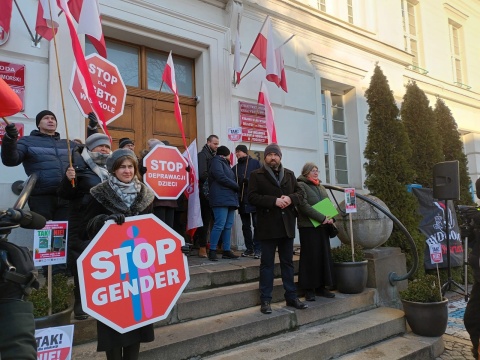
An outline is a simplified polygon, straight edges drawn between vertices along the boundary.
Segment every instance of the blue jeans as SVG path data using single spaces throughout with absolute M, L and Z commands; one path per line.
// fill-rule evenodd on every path
M 222 241 L 223 251 L 230 251 L 230 245 L 231 229 L 233 225 L 235 212 L 235 208 L 223 207 L 214 207 L 212 208 L 214 215 L 214 222 L 213 227 L 211 231 L 210 238 L 210 250 L 216 250 L 220 238 L 221 236 Z
M 242 231 L 244 238 L 246 249 L 251 251 L 260 252 L 261 250 L 261 246 L 259 241 L 255 239 L 256 221 L 256 212 L 252 213 L 240 213 L 242 224 Z M 252 224 L 253 226 L 253 234 L 252 231 Z
M 260 267 L 260 280 L 259 285 L 261 301 L 271 301 L 273 288 L 275 259 L 275 253 L 277 246 L 279 255 L 282 281 L 285 292 L 284 296 L 286 300 L 293 300 L 297 298 L 297 292 L 294 280 L 293 251 L 293 244 L 294 240 L 289 238 L 280 238 L 276 239 L 260 240 L 262 253 Z

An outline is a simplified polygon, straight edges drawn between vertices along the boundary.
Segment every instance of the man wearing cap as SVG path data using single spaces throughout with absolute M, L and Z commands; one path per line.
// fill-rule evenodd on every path
M 94 186 L 104 181 L 108 178 L 108 172 L 106 168 L 106 161 L 111 152 L 111 146 L 109 137 L 101 133 L 96 133 L 87 138 L 84 145 L 77 146 L 72 152 L 72 163 L 73 167 L 68 168 L 58 190 L 58 195 L 63 198 L 70 201 L 68 219 L 69 223 L 68 232 L 68 262 L 74 276 L 75 287 L 74 292 L 75 297 L 74 310 L 75 319 L 80 320 L 85 319 L 89 316 L 82 310 L 78 279 L 78 273 L 76 265 L 76 261 L 88 244 L 88 237 L 86 233 L 86 226 L 89 219 L 85 218 L 86 205 L 88 204 L 91 198 L 90 189 Z M 72 180 L 76 183 L 72 188 Z
M 242 254 L 243 257 L 252 256 L 256 259 L 260 259 L 261 253 L 261 249 L 260 242 L 255 238 L 256 220 L 256 208 L 248 202 L 248 180 L 252 171 L 259 169 L 261 166 L 260 162 L 248 155 L 248 148 L 244 145 L 241 144 L 236 147 L 235 152 L 238 162 L 232 169 L 235 174 L 237 182 L 240 188 L 238 195 L 240 205 L 238 211 L 240 215 L 242 223 L 242 230 L 246 249 Z M 253 235 L 252 232 L 252 224 L 253 226 Z
M 295 205 L 299 205 L 303 199 L 303 193 L 296 180 L 294 173 L 290 170 L 283 167 L 281 163 L 282 153 L 280 148 L 277 144 L 273 143 L 267 146 L 264 153 L 264 166 L 252 172 L 249 181 L 248 201 L 257 208 L 257 227 L 255 236 L 261 244 L 260 284 L 259 282 L 261 305 L 260 311 L 266 315 L 272 312 L 271 305 L 274 276 L 274 267 L 275 253 L 278 248 L 283 286 L 285 291 L 284 295 L 287 306 L 291 306 L 297 309 L 304 309 L 309 307 L 298 299 L 294 278 L 293 255 L 293 243 L 295 235 L 295 228 L 296 214 Z
M 122 149 L 128 149 L 134 151 L 135 147 L 134 141 L 129 138 L 121 138 L 119 141 L 119 148 Z

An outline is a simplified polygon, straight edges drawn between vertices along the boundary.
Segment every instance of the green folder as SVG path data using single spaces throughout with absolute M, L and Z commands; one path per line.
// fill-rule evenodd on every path
M 326 198 L 312 206 L 312 208 L 313 208 L 324 215 L 328 218 L 332 218 L 338 214 L 337 210 L 329 198 Z M 310 219 L 315 228 L 322 224 L 321 223 L 311 218 Z

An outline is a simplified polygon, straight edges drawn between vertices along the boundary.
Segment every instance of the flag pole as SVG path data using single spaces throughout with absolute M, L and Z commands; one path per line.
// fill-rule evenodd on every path
M 262 63 L 260 61 L 258 64 L 248 71 L 245 75 L 240 78 L 240 81 L 248 75 L 256 68 Z M 282 47 L 290 41 L 295 35 L 296 34 L 292 34 L 286 41 L 279 46 L 279 48 Z M 243 72 L 243 67 L 242 70 Z
M 62 82 L 59 65 L 59 61 L 57 45 L 55 28 L 53 28 L 53 36 L 56 59 L 57 70 L 59 82 L 62 107 L 64 118 L 67 142 L 67 147 L 69 163 L 70 167 L 73 167 L 71 151 L 70 144 L 69 136 L 68 127 L 66 116 L 65 103 L 63 93 L 63 89 Z M 52 21 L 52 17 L 51 0 L 48 1 L 49 7 L 50 17 L 50 21 Z M 72 187 L 75 187 L 75 181 L 73 178 L 71 181 Z
M 10 125 L 10 122 L 4 117 L 2 117 L 2 118 L 7 125 Z
M 156 107 L 158 100 L 160 93 L 161 95 L 161 90 L 163 86 L 164 83 L 163 78 L 160 86 L 159 91 L 157 95 L 154 107 L 155 110 L 156 108 Z
M 258 96 L 257 98 L 257 103 L 256 110 L 254 118 L 255 119 L 253 128 L 252 129 L 252 133 L 250 137 L 250 139 L 248 151 L 252 150 L 251 149 L 252 142 L 253 136 L 253 132 L 257 124 L 257 121 L 256 121 L 258 117 L 259 107 Z M 247 157 L 244 175 L 244 180 L 245 178 L 247 173 L 249 157 L 249 155 L 247 152 Z M 242 183 L 242 188 L 240 201 L 243 201 L 244 187 L 244 183 Z M 260 93 L 262 85 L 262 80 L 261 82 L 259 92 Z M 268 138 L 268 132 L 267 134 L 267 140 Z
M 240 72 L 240 74 L 242 73 L 251 54 L 251 49 L 244 63 Z M 261 30 L 265 24 L 267 19 L 268 19 L 269 16 L 267 14 L 267 16 L 262 24 L 261 29 L 260 27 L 260 32 Z M 254 44 L 255 46 L 255 41 L 253 45 L 252 44 L 252 49 Z M 257 36 L 258 38 L 258 35 Z M 256 39 L 255 40 L 256 42 Z

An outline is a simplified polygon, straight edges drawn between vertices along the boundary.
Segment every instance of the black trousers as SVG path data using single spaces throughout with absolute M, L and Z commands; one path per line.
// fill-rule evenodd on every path
M 466 329 L 470 336 L 473 347 L 475 352 L 478 353 L 480 333 L 480 283 L 477 281 L 475 281 L 472 288 L 469 300 L 467 304 L 464 316 L 464 324 Z

